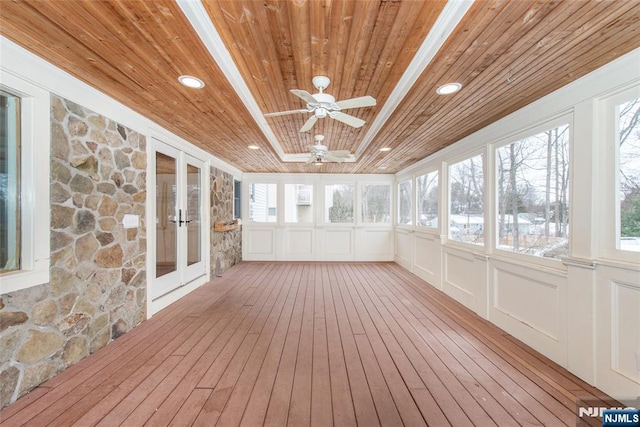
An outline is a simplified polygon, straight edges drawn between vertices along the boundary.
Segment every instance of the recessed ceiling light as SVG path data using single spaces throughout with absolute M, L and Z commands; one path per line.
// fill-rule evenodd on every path
M 253 150 L 257 150 L 261 148 L 260 147 L 256 145 L 249 145 L 248 148 Z
M 203 81 L 195 77 L 187 75 L 183 75 L 178 77 L 179 82 L 186 87 L 198 89 L 203 88 L 205 85 Z
M 392 151 L 390 150 L 393 148 L 389 147 L 382 147 L 384 148 L 380 148 L 379 151 L 384 152 Z
M 441 86 L 436 89 L 436 93 L 440 95 L 447 95 L 452 94 L 457 92 L 462 88 L 462 84 L 460 83 L 454 82 L 456 83 L 451 83 L 445 84 Z
M 314 165 L 317 166 L 321 166 L 324 164 L 321 162 L 315 162 Z
M 387 166 L 379 166 L 378 169 L 387 169 Z

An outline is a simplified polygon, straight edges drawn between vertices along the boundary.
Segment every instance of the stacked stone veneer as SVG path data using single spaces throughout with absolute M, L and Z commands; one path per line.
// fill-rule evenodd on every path
M 53 96 L 51 116 L 51 242 L 50 283 L 0 296 L 0 408 L 5 406 L 30 390 L 134 327 L 146 318 L 146 247 L 145 224 L 146 174 L 146 137 L 73 103 Z M 125 214 L 140 215 L 139 228 L 124 229 L 121 222 Z
M 222 273 L 230 267 L 241 261 L 242 256 L 241 243 L 241 232 L 240 227 L 234 230 L 223 232 L 216 232 L 213 230 L 215 221 L 228 221 L 233 220 L 234 188 L 234 176 L 211 166 L 210 175 L 210 187 L 211 243 L 211 279 L 215 278 L 217 273 Z M 219 257 L 220 272 L 216 272 L 216 266 Z

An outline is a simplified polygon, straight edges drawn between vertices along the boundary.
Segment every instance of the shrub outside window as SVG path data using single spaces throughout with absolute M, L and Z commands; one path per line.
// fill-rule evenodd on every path
M 412 183 L 410 179 L 406 181 L 402 182 L 398 185 L 398 225 L 411 225 L 412 223 L 411 217 L 412 203 Z
M 568 255 L 569 243 L 568 233 L 569 223 L 569 125 L 564 124 L 496 149 L 497 187 L 496 191 L 498 205 L 497 228 L 497 248 L 514 252 L 549 258 L 558 258 Z

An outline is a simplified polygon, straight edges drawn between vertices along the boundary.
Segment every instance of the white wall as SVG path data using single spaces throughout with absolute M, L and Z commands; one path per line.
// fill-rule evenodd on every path
M 392 223 L 384 224 L 366 224 L 361 221 L 361 184 L 390 184 L 393 189 L 393 175 L 349 175 L 307 174 L 244 174 L 243 194 L 249 194 L 248 186 L 252 183 L 277 183 L 277 196 L 278 202 L 277 221 L 273 223 L 261 223 L 249 222 L 248 200 L 243 200 L 243 260 L 327 261 L 392 261 L 394 256 L 394 236 Z M 353 184 L 355 193 L 354 207 L 355 221 L 351 224 L 325 223 L 325 190 L 326 184 Z M 286 208 L 284 190 L 285 184 L 305 184 L 313 187 L 313 198 L 311 206 L 314 214 L 312 221 L 303 223 L 288 223 L 283 219 Z
M 493 124 L 397 174 L 397 184 L 437 169 L 440 177 L 440 227 L 436 229 L 411 226 L 396 226 L 396 262 L 582 378 L 618 399 L 640 397 L 640 254 L 610 250 L 615 237 L 615 179 L 615 161 L 609 153 L 614 151 L 611 139 L 606 133 L 606 113 L 611 111 L 610 97 L 636 86 L 640 94 L 640 49 L 629 54 Z M 557 122 L 558 118 L 570 121 L 572 136 L 570 168 L 570 255 L 559 261 L 509 253 L 495 249 L 496 202 L 492 155 L 494 143 L 500 143 L 549 123 Z M 477 246 L 448 240 L 445 226 L 448 222 L 447 164 L 478 153 L 484 153 L 485 201 L 485 246 Z

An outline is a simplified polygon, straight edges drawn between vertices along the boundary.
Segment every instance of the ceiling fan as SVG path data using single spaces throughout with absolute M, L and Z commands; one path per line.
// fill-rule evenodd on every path
M 324 135 L 315 135 L 314 138 L 316 145 L 308 147 L 311 154 L 306 162 L 307 163 L 322 163 L 323 161 L 330 162 L 335 162 L 342 163 L 352 155 L 348 150 L 339 150 L 329 151 L 327 147 L 321 143 L 324 139 Z
M 329 117 L 356 128 L 362 127 L 365 123 L 365 121 L 342 112 L 347 109 L 375 106 L 377 101 L 371 96 L 364 96 L 336 102 L 334 97 L 324 91 L 328 86 L 330 82 L 329 78 L 325 76 L 316 76 L 311 80 L 318 93 L 312 94 L 304 90 L 292 89 L 291 92 L 302 99 L 307 103 L 306 109 L 292 110 L 265 114 L 265 117 L 269 117 L 299 113 L 313 113 L 300 130 L 300 132 L 308 132 L 319 118 Z

